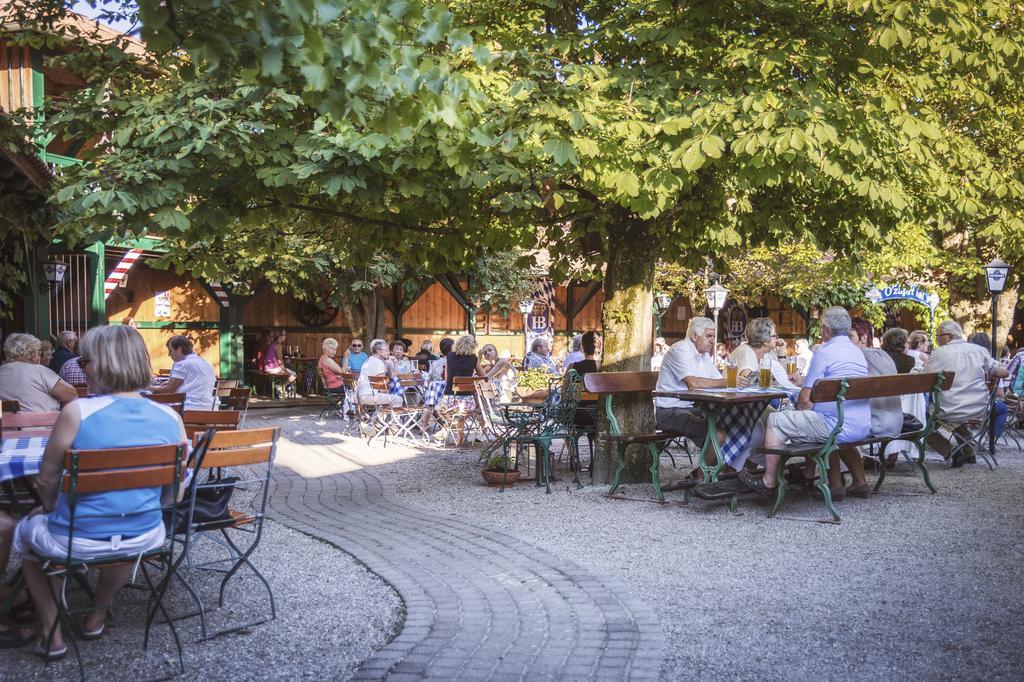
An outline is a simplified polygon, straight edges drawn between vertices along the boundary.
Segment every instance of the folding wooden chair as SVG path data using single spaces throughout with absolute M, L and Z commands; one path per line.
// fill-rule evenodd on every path
M 239 426 L 243 426 L 247 415 L 247 409 L 252 393 L 252 388 L 244 387 L 246 388 L 230 388 L 218 390 L 218 401 L 221 409 L 234 410 L 240 412 L 241 416 Z
M 346 398 L 344 392 L 340 393 L 328 391 L 323 369 L 317 365 L 317 372 L 320 382 L 321 390 L 320 394 L 328 404 L 319 412 L 318 420 L 323 420 L 330 413 L 341 413 Z
M 35 413 L 18 412 L 0 414 L 0 441 L 11 439 L 48 438 L 60 412 Z M 42 503 L 29 479 L 22 478 L 9 480 L 0 483 L 0 508 L 21 516 Z
M 184 393 L 164 393 L 160 394 L 145 394 L 145 397 L 154 402 L 167 405 L 181 414 L 184 410 L 184 404 L 186 396 Z
M 423 418 L 425 413 L 432 408 L 423 404 L 423 400 L 426 384 L 422 374 L 418 373 L 399 374 L 399 380 L 404 406 L 394 413 L 399 429 L 397 436 L 415 440 L 414 432 L 418 431 L 421 437 L 425 438 L 427 434 L 423 425 Z
M 403 432 L 403 418 L 413 413 L 417 415 L 421 414 L 421 410 L 417 408 L 409 408 L 403 405 L 399 407 L 394 406 L 387 402 L 378 404 L 374 403 L 364 405 L 359 401 L 360 409 L 373 408 L 372 417 L 370 423 L 375 432 L 368 439 L 368 444 L 372 443 L 374 439 L 382 435 L 384 436 L 384 446 L 387 447 L 389 435 L 400 436 Z M 369 376 L 369 384 L 375 395 L 386 395 L 391 396 L 388 376 Z
M 455 440 L 454 431 L 451 427 L 453 422 L 462 421 L 463 443 L 473 428 L 483 433 L 482 418 L 479 407 L 476 403 L 476 383 L 481 382 L 487 382 L 486 377 L 453 377 L 452 382 L 452 395 L 456 398 L 473 398 L 473 408 L 465 411 L 462 406 L 450 411 L 438 410 L 445 419 L 449 434 L 456 445 L 462 445 Z
M 11 414 L 19 412 L 20 408 L 20 402 L 17 400 L 2 400 L 0 403 L 0 414 Z
M 191 439 L 195 434 L 204 432 L 211 428 L 218 430 L 216 431 L 236 430 L 239 425 L 242 413 L 234 410 L 184 410 L 182 417 L 187 436 Z
M 345 392 L 345 397 L 342 408 L 346 417 L 346 430 L 351 434 L 363 437 L 361 426 L 365 424 L 371 424 L 372 420 L 373 406 L 363 406 L 358 399 L 358 373 L 345 372 L 341 375 Z
M 48 436 L 60 414 L 56 412 L 21 412 L 3 415 L 0 419 L 0 430 L 5 438 L 17 437 L 18 438 L 44 436 Z
M 182 547 L 175 565 L 176 571 L 184 561 L 190 569 L 215 571 L 224 574 L 219 590 L 219 606 L 223 607 L 227 583 L 244 566 L 251 570 L 266 588 L 270 603 L 270 617 L 221 630 L 212 634 L 207 633 L 206 610 L 203 600 L 181 572 L 176 575 L 197 606 L 197 611 L 176 616 L 176 620 L 199 616 L 202 640 L 251 627 L 276 618 L 276 606 L 271 585 L 250 560 L 261 539 L 270 487 L 270 478 L 280 433 L 280 427 L 198 434 L 193 435 L 195 471 L 172 526 L 174 542 Z M 204 518 L 196 512 L 196 501 L 207 491 L 211 494 L 223 494 L 227 488 L 248 493 L 242 501 L 249 509 L 227 508 L 227 513 L 220 518 Z M 198 564 L 190 562 L 190 551 L 197 539 L 205 535 L 228 548 L 228 556 Z M 248 534 L 251 538 L 244 550 L 235 540 Z M 227 479 L 224 474 L 229 467 L 239 477 Z M 236 495 L 231 500 L 239 501 Z
M 218 392 L 222 389 L 233 389 L 239 387 L 239 381 L 232 379 L 217 379 L 215 388 Z
M 58 626 L 63 626 L 79 665 L 81 680 L 85 679 L 84 666 L 77 643 L 71 633 L 76 631 L 69 616 L 90 612 L 93 606 L 71 607 L 67 600 L 69 580 L 91 568 L 101 568 L 121 564 L 134 564 L 140 568 L 152 598 L 147 613 L 143 646 L 148 649 L 150 628 L 158 610 L 168 623 L 176 646 L 180 669 L 184 673 L 182 646 L 175 627 L 169 617 L 163 602 L 167 588 L 174 576 L 176 564 L 173 557 L 174 546 L 171 541 L 144 552 L 117 554 L 100 558 L 80 559 L 74 556 L 73 550 L 77 521 L 88 518 L 121 518 L 146 515 L 160 516 L 174 509 L 174 501 L 166 505 L 160 502 L 123 513 L 102 514 L 79 509 L 82 496 L 146 488 L 169 487 L 173 493 L 172 501 L 178 498 L 186 444 L 175 444 L 95 450 L 71 450 L 66 453 L 61 490 L 68 499 L 70 532 L 67 541 L 67 551 L 60 556 L 37 556 L 46 574 L 54 580 L 46 580 L 58 610 L 58 617 L 49 633 L 44 633 L 48 650 Z M 149 574 L 149 567 L 154 566 L 167 570 L 159 581 L 155 584 Z

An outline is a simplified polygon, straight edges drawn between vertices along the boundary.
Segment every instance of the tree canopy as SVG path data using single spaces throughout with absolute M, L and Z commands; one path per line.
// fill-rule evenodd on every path
M 142 35 L 158 54 L 156 74 L 121 63 L 116 73 L 93 71 L 89 87 L 48 122 L 83 134 L 109 133 L 109 142 L 90 163 L 66 174 L 56 200 L 68 217 L 60 229 L 73 236 L 98 225 L 124 233 L 158 230 L 180 249 L 193 249 L 195 266 L 223 272 L 238 268 L 254 249 L 264 253 L 263 270 L 284 268 L 301 254 L 289 240 L 311 238 L 316 248 L 356 268 L 382 248 L 407 265 L 431 272 L 458 271 L 484 250 L 542 247 L 551 251 L 555 275 L 604 273 L 604 363 L 608 369 L 643 369 L 649 352 L 651 292 L 658 259 L 697 266 L 709 255 L 717 262 L 763 245 L 808 243 L 841 259 L 860 260 L 894 231 L 908 225 L 925 227 L 938 247 L 970 234 L 972 242 L 1019 259 L 1023 189 L 1020 174 L 1024 10 L 1009 0 L 738 0 L 734 2 L 659 0 L 498 1 L 248 0 L 213 6 L 203 0 L 141 0 Z M 636 403 L 637 421 L 650 410 Z

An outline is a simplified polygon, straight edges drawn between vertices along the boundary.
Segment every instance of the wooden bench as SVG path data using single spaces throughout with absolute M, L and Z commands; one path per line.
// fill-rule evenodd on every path
M 882 459 L 879 477 L 874 488 L 876 493 L 884 481 L 886 468 L 883 454 L 887 443 L 894 441 L 909 441 L 917 447 L 919 455 L 915 463 L 930 491 L 936 493 L 924 462 L 927 439 L 935 430 L 942 392 L 952 385 L 954 372 L 903 374 L 820 380 L 813 385 L 810 397 L 812 403 L 837 403 L 837 422 L 825 443 L 801 446 L 796 445 L 773 449 L 765 448 L 761 450 L 764 454 L 781 456 L 782 460 L 778 469 L 776 497 L 769 516 L 773 516 L 780 507 L 784 498 L 786 485 L 784 471 L 787 459 L 798 457 L 813 459 L 819 471 L 817 484 L 834 523 L 840 523 L 840 518 L 833 505 L 827 481 L 828 461 L 831 454 L 840 448 L 879 444 L 878 456 Z M 918 393 L 931 393 L 931 401 L 924 428 L 890 437 L 871 437 L 853 442 L 838 442 L 844 421 L 843 406 L 845 401 L 902 396 Z
M 652 460 L 650 468 L 652 484 L 660 500 L 664 501 L 664 495 L 661 488 L 659 475 L 660 455 L 667 443 L 684 435 L 676 432 L 659 431 L 623 433 L 613 411 L 614 396 L 631 393 L 643 393 L 649 396 L 656 388 L 658 372 L 642 371 L 640 372 L 599 372 L 586 374 L 583 380 L 585 391 L 589 394 L 597 394 L 603 397 L 604 410 L 610 424 L 608 436 L 609 446 L 615 445 L 616 451 L 616 471 L 608 494 L 614 493 L 620 483 L 621 473 L 625 466 L 625 454 L 628 447 L 636 445 L 647 447 L 651 454 Z

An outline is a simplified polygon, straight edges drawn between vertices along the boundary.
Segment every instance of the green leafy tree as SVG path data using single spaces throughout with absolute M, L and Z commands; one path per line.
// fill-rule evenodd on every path
M 754 246 L 812 239 L 820 248 L 842 255 L 875 246 L 884 235 L 908 221 L 948 226 L 979 222 L 990 234 L 1019 234 L 1022 188 L 1012 157 L 988 142 L 989 126 L 1020 140 L 1020 129 L 1003 112 L 1020 108 L 1022 14 L 1009 2 L 942 3 L 875 0 L 871 2 L 573 2 L 542 8 L 532 3 L 474 2 L 461 4 L 459 16 L 471 25 L 476 42 L 489 45 L 496 58 L 481 86 L 492 100 L 488 121 L 496 145 L 534 180 L 532 187 L 504 200 L 510 204 L 541 205 L 569 226 L 552 231 L 547 245 L 567 264 L 584 248 L 605 262 L 604 368 L 615 370 L 645 369 L 650 339 L 652 282 L 659 257 L 699 265 L 707 253 L 717 259 Z M 649 427 L 650 408 L 640 399 L 623 413 L 627 427 Z M 599 462 L 597 480 L 609 473 Z

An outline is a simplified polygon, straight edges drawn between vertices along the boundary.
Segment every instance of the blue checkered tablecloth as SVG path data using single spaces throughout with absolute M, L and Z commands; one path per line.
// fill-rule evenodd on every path
M 754 428 L 766 408 L 769 398 L 762 401 L 721 406 L 716 413 L 717 426 L 724 433 L 725 439 L 722 449 L 723 456 L 726 464 L 732 466 L 746 452 L 749 447 Z M 757 393 L 761 389 L 747 388 L 745 389 L 717 389 L 721 391 L 733 391 L 745 393 Z M 779 388 L 771 388 L 769 392 L 779 392 Z M 695 407 L 701 408 L 701 403 L 695 402 Z M 796 400 L 795 393 L 790 399 Z
M 19 438 L 13 437 L 4 439 L 0 453 L 0 482 L 22 477 L 38 475 L 47 441 L 47 437 L 31 437 Z
M 429 406 L 435 406 L 440 402 L 444 392 L 446 382 L 442 380 L 429 382 L 424 393 L 423 404 Z

